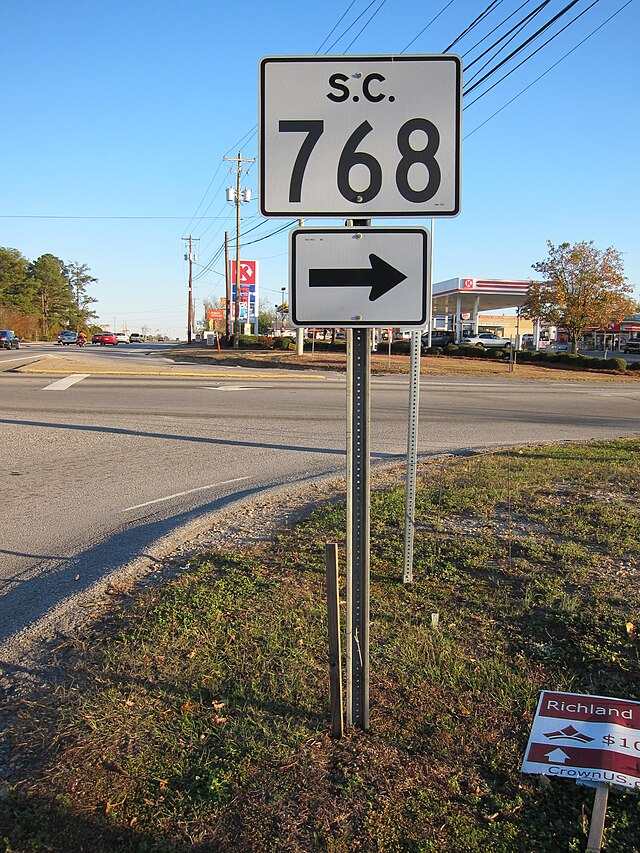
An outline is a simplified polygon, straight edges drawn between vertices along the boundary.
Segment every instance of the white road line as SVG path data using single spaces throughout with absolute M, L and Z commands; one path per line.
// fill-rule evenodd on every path
M 90 376 L 92 374 L 74 374 L 53 382 L 43 389 L 45 391 L 62 391 Z
M 8 362 L 17 361 L 27 360 L 37 358 L 40 356 L 32 355 L 24 355 L 26 356 L 17 357 L 2 359 L 0 361 L 0 366 Z
M 121 511 L 122 513 L 131 511 L 158 503 L 166 501 L 193 493 L 226 485 L 247 480 L 251 478 L 247 476 L 211 484 L 199 487 L 157 499 L 129 507 Z
M 274 386 L 266 385 L 255 386 L 245 385 L 242 386 L 238 385 L 221 385 L 219 386 L 201 386 L 206 390 L 229 391 L 260 390 L 264 388 L 271 388 Z

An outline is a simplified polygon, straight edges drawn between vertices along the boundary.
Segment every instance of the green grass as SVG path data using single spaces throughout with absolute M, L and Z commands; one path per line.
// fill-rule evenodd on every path
M 556 689 L 640 699 L 638 640 L 626 623 L 640 624 L 638 537 L 640 480 L 640 439 L 542 447 L 426 463 L 420 470 L 413 586 L 401 584 L 404 492 L 398 488 L 372 495 L 371 592 L 371 729 L 367 734 L 353 729 L 342 740 L 329 739 L 324 542 L 345 540 L 344 504 L 323 506 L 291 530 L 250 551 L 201 554 L 188 571 L 159 589 L 146 590 L 58 659 L 61 675 L 55 692 L 23 703 L 9 739 L 15 768 L 0 809 L 0 838 L 10 853 L 53 850 L 68 853 L 226 851 L 413 851 L 441 853 L 584 851 L 593 791 L 568 782 L 518 774 L 539 690 Z M 627 853 L 640 850 L 640 812 L 635 795 L 611 794 L 603 849 Z M 432 613 L 439 613 L 439 628 L 432 628 Z

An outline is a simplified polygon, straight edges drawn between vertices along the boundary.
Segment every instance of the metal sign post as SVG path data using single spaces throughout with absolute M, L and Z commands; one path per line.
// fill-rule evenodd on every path
M 405 514 L 404 556 L 403 563 L 403 583 L 410 584 L 413 580 L 413 553 L 415 522 L 416 485 L 417 477 L 417 447 L 420 379 L 420 360 L 421 332 L 412 332 L 411 341 L 410 386 L 410 398 L 407 455 Z
M 355 725 L 365 730 L 369 729 L 369 627 L 370 537 L 370 330 L 366 328 L 348 330 L 347 387 L 347 630 L 346 643 L 347 699 L 346 723 L 348 727 Z

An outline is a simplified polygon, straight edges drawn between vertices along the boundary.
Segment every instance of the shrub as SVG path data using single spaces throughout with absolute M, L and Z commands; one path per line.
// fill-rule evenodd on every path
M 289 345 L 293 342 L 295 346 L 295 340 L 291 337 L 279 337 L 274 339 L 273 346 L 274 349 L 281 349 L 285 350 L 289 349 Z
M 346 340 L 337 340 L 332 345 L 331 341 L 316 341 L 313 347 L 314 351 L 319 352 L 344 352 L 346 348 Z M 312 342 L 307 339 L 304 343 L 304 349 L 309 352 L 312 348 Z
M 534 352 L 527 350 L 518 350 L 516 354 L 516 360 L 521 363 L 530 362 L 534 361 L 533 357 L 535 354 Z
M 627 361 L 623 358 L 617 357 L 619 358 L 608 359 L 609 364 L 611 369 L 618 371 L 625 371 L 627 368 Z
M 247 335 L 238 335 L 238 348 L 254 348 L 259 346 L 260 340 L 259 336 Z
M 411 345 L 410 341 L 394 341 L 391 346 L 391 352 L 395 354 L 409 354 L 411 350 Z
M 462 345 L 459 349 L 459 354 L 471 358 L 483 358 L 485 355 L 485 349 L 480 346 Z
M 627 363 L 627 369 L 630 370 L 637 371 L 635 370 L 640 370 L 640 361 L 637 361 L 633 362 Z
M 485 354 L 485 356 L 489 358 L 494 359 L 504 360 L 509 358 L 509 351 L 501 348 L 489 348 Z
M 428 347 L 424 350 L 424 354 L 430 355 L 434 355 L 439 356 L 444 354 L 444 348 L 437 346 Z
M 459 353 L 459 349 L 458 345 L 454 344 L 450 344 L 445 347 L 445 350 L 444 350 L 447 355 L 455 355 Z

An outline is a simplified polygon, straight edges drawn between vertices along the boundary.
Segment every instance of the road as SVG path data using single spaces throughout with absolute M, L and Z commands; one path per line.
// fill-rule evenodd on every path
M 18 374 L 6 370 L 43 353 L 56 354 L 61 348 L 0 352 L 1 425 L 3 513 L 0 528 L 0 645 L 71 596 L 82 592 L 111 572 L 148 552 L 154 542 L 173 533 L 177 545 L 184 532 L 207 524 L 213 511 L 275 486 L 299 484 L 318 476 L 345 472 L 345 377 L 226 369 L 198 368 L 199 376 L 114 376 L 82 374 L 82 378 Z M 419 451 L 425 454 L 551 441 L 577 440 L 639 434 L 640 387 L 630 384 L 441 377 L 421 380 Z M 372 456 L 374 464 L 401 460 L 406 452 L 408 377 L 395 376 L 372 379 Z M 87 351 L 88 363 L 119 369 L 146 362 L 144 351 L 120 347 Z

